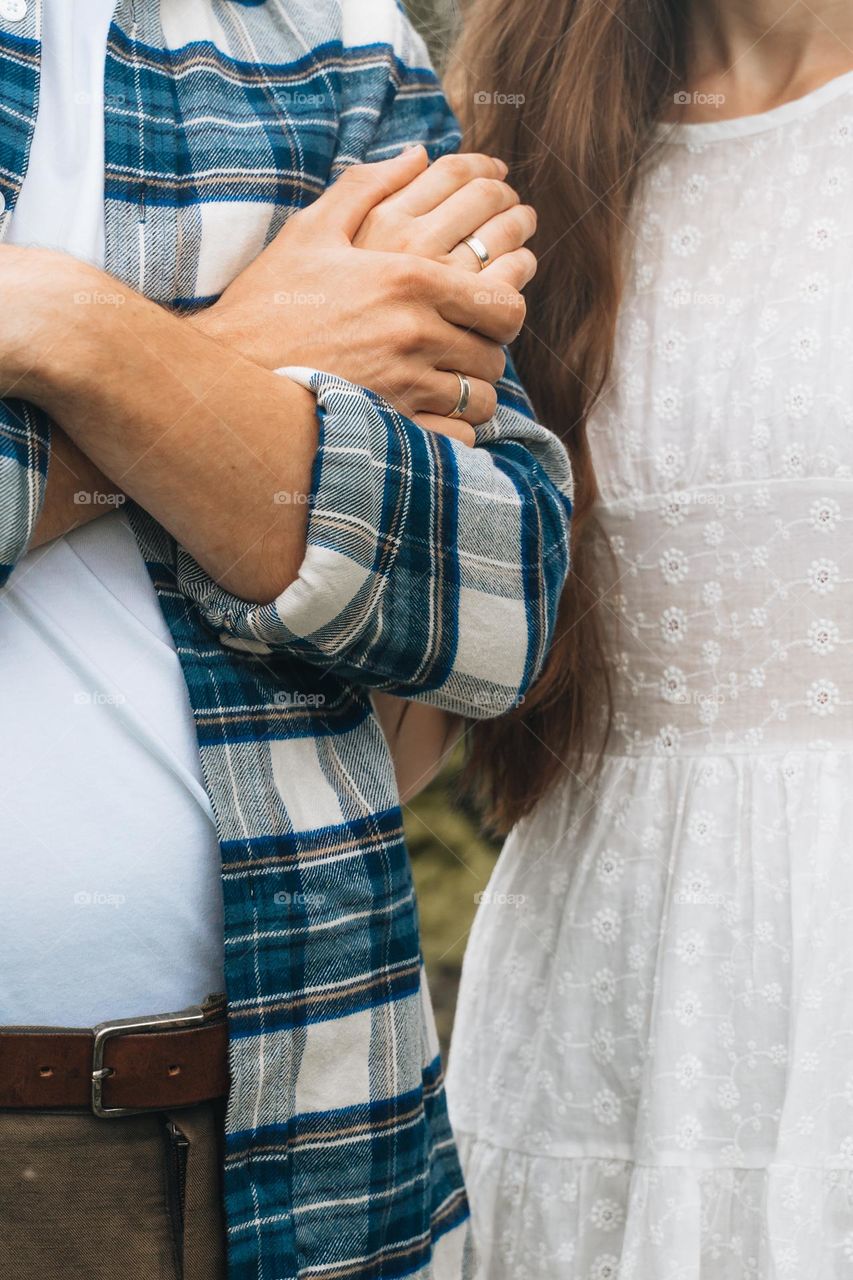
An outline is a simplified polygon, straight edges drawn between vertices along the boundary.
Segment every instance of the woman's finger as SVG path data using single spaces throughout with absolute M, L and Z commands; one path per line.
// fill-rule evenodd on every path
M 414 217 L 419 217 L 430 213 L 456 192 L 474 180 L 481 178 L 502 180 L 507 172 L 507 166 L 503 162 L 491 157 L 479 154 L 459 155 L 442 156 L 416 177 L 405 187 L 389 197 L 388 204 L 395 211 Z
M 424 429 L 433 433 L 447 436 L 453 438 L 470 447 L 476 443 L 476 437 L 474 429 L 470 424 L 460 419 L 453 419 L 430 413 L 418 413 L 413 420 Z
M 354 236 L 370 211 L 401 189 L 406 190 L 425 170 L 428 160 L 425 148 L 418 146 L 406 150 L 391 159 L 374 163 L 350 165 L 307 211 L 317 231 L 341 232 L 350 239 Z
M 486 248 L 491 262 L 524 246 L 536 231 L 537 219 L 535 211 L 530 205 L 516 205 L 495 216 L 473 232 Z M 470 246 L 464 243 L 460 243 L 453 248 L 450 256 L 455 264 L 467 270 L 479 273 L 482 269 L 479 259 Z
M 470 235 L 495 216 L 519 203 L 519 196 L 509 185 L 498 179 L 481 177 L 473 180 L 452 194 L 431 212 L 417 219 L 415 225 L 421 228 L 449 254 L 465 236 Z

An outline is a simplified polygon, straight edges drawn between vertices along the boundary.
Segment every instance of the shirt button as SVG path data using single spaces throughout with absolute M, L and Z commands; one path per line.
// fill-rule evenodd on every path
M 2 217 L 5 212 L 6 208 L 6 199 L 4 194 L 0 191 L 0 217 Z
M 0 0 L 0 16 L 10 22 L 19 22 L 27 15 L 27 0 Z

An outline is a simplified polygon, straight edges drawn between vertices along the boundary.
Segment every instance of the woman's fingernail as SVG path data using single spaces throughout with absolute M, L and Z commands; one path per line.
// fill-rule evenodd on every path
M 500 168 L 504 176 L 508 175 L 509 170 L 507 164 L 503 160 L 498 157 L 492 157 L 494 161 Z

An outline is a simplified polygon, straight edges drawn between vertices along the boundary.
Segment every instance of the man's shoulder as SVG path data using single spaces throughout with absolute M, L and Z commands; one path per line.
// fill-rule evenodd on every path
M 227 56 L 268 65 L 299 61 L 319 49 L 329 52 L 367 49 L 380 50 L 410 67 L 429 67 L 429 57 L 424 44 L 408 18 L 400 0 L 242 0 L 231 0 L 224 6 L 211 6 L 208 0 L 159 0 L 159 14 L 152 5 L 151 22 L 161 24 L 163 41 L 170 51 L 211 43 Z
M 352 48 L 380 45 L 393 51 L 394 55 L 408 66 L 430 67 L 430 61 L 424 42 L 414 28 L 399 0 L 342 0 L 337 7 L 341 15 L 341 38 L 345 47 Z

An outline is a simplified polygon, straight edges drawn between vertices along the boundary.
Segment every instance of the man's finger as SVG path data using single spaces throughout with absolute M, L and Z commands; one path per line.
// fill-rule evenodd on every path
M 475 276 L 454 267 L 436 264 L 433 274 L 426 277 L 430 295 L 424 300 L 437 308 L 443 319 L 464 329 L 469 329 L 502 344 L 514 341 L 524 322 L 525 305 L 515 281 L 533 276 L 529 263 L 525 268 L 523 259 L 513 262 L 517 255 L 525 255 L 535 265 L 535 259 L 527 250 L 521 249 L 500 259 L 502 274 L 493 273 L 495 264 Z
M 364 220 L 373 208 L 394 193 L 408 186 L 428 166 L 428 156 L 423 146 L 415 146 L 388 160 L 370 164 L 352 165 L 321 195 L 310 209 L 314 228 L 343 234 L 349 240 L 353 239 Z
M 445 322 L 442 331 L 436 331 L 435 348 L 437 354 L 434 358 L 436 370 L 459 371 L 471 377 L 490 383 L 494 386 L 503 375 L 506 363 L 506 357 L 502 346 L 496 342 L 483 337 L 477 332 L 462 329 L 458 326 L 450 325 Z
M 509 286 L 514 290 L 520 291 L 533 279 L 537 269 L 537 258 L 528 248 L 521 248 L 498 257 L 479 274 L 478 280 L 481 286 L 487 289 L 493 289 L 499 294 L 501 285 Z
M 460 405 L 462 386 L 456 372 L 437 371 L 422 380 L 414 390 L 424 411 L 452 415 Z M 496 390 L 491 384 L 472 377 L 467 379 L 467 404 L 452 420 L 463 420 L 471 424 L 487 421 L 493 416 L 497 406 Z

